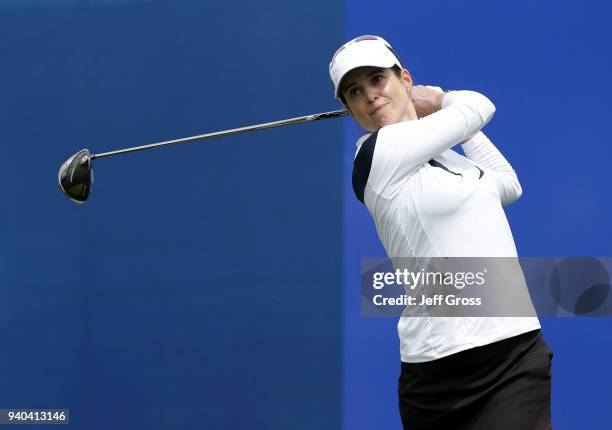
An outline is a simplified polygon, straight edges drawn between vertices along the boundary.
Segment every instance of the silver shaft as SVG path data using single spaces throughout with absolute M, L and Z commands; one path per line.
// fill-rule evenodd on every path
M 91 154 L 90 159 L 108 157 L 121 154 L 140 151 L 158 147 L 166 146 L 190 142 L 203 140 L 246 132 L 307 122 L 343 116 L 349 113 L 345 110 L 332 111 L 293 118 L 271 122 L 248 126 L 221 131 L 204 134 L 183 138 L 171 140 L 150 144 L 118 150 L 97 154 Z

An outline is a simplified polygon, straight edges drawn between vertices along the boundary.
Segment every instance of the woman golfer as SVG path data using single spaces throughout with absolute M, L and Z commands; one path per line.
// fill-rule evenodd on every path
M 521 196 L 521 187 L 511 166 L 480 129 L 492 118 L 495 107 L 485 96 L 471 91 L 443 91 L 432 87 L 414 86 L 411 77 L 390 45 L 378 36 L 361 36 L 343 45 L 332 58 L 329 69 L 337 97 L 345 104 L 350 114 L 368 133 L 359 139 L 353 169 L 353 187 L 356 195 L 372 215 L 381 241 L 389 257 L 517 257 L 516 247 L 502 206 L 511 203 Z M 552 353 L 542 338 L 537 317 L 437 318 L 402 318 L 398 324 L 401 358 L 401 374 L 399 380 L 399 409 L 404 428 L 411 430 L 429 429 L 537 430 L 550 428 L 550 368 Z M 450 149 L 461 142 L 465 157 Z

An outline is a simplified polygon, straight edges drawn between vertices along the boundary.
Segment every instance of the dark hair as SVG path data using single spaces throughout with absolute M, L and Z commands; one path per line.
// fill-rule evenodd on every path
M 399 79 L 401 77 L 402 69 L 402 68 L 397 65 L 393 65 L 391 68 L 391 69 L 395 74 Z M 348 106 L 344 97 L 344 96 L 340 90 L 339 92 L 339 98 L 344 105 L 347 106 Z M 341 90 L 342 90 L 342 84 L 341 86 Z

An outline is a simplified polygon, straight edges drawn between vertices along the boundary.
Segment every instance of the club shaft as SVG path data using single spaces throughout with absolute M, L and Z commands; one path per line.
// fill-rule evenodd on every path
M 290 125 L 319 120 L 333 118 L 349 114 L 346 110 L 337 110 L 328 112 L 320 113 L 282 120 L 259 124 L 237 128 L 214 132 L 188 137 L 160 142 L 134 147 L 96 154 L 91 154 L 90 159 L 108 157 L 117 155 L 145 150 L 184 143 L 204 140 L 247 132 Z

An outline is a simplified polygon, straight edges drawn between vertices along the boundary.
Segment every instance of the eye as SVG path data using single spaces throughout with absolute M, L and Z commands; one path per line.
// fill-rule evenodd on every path
M 372 76 L 371 80 L 373 83 L 377 83 L 384 79 L 384 75 L 382 74 L 376 74 Z
M 347 91 L 347 95 L 352 98 L 358 96 L 361 92 L 359 88 L 355 86 L 354 86 Z

